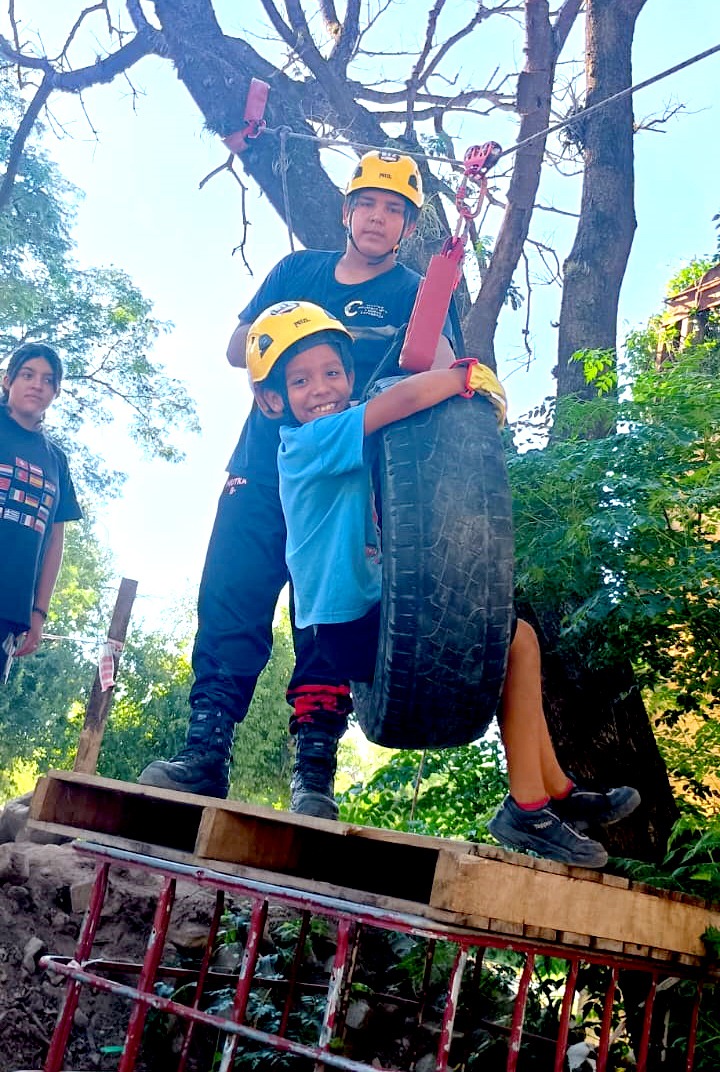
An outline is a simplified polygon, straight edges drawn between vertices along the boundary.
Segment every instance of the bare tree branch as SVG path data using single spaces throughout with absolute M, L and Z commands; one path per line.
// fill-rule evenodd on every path
M 580 213 L 573 212 L 566 210 L 560 209 L 554 206 L 544 205 L 536 202 L 535 208 L 540 211 L 544 211 L 558 214 L 578 219 Z
M 454 45 L 468 34 L 486 18 L 492 13 L 484 8 L 482 4 L 478 4 L 478 11 L 467 24 L 444 42 L 440 47 L 423 74 L 422 83 L 425 85 L 436 69 L 438 65 Z
M 556 283 L 562 286 L 562 274 L 559 259 L 556 252 L 552 247 L 533 239 L 528 238 L 526 243 L 537 250 L 539 256 L 549 275 L 548 283 Z M 546 254 L 552 258 L 553 264 L 548 263 Z
M 285 23 L 272 0 L 261 0 L 263 7 L 279 37 L 294 51 L 297 47 L 297 41 L 289 26 Z
M 68 92 L 76 92 L 94 85 L 111 81 L 118 75 L 147 55 L 155 51 L 160 35 L 154 30 L 149 35 L 139 34 L 128 43 L 106 57 L 100 58 L 92 65 L 71 71 L 63 72 L 56 72 L 46 57 L 35 57 L 16 52 L 5 38 L 0 34 L 0 55 L 24 67 L 41 70 L 52 79 L 52 88 Z
M 559 56 L 566 42 L 567 38 L 574 23 L 583 6 L 584 0 L 564 0 L 562 6 L 556 15 L 552 30 L 555 48 L 555 55 Z
M 676 104 L 667 104 L 662 114 L 655 116 L 649 116 L 641 120 L 635 121 L 633 129 L 635 133 L 642 131 L 664 132 L 658 130 L 663 126 L 672 118 L 681 112 L 687 111 L 686 105 L 682 103 Z
M 37 90 L 20 123 L 11 145 L 8 157 L 5 174 L 0 185 L 0 213 L 4 210 L 9 202 L 12 189 L 18 170 L 25 145 L 40 112 L 53 89 L 53 74 L 46 74 Z
M 60 52 L 55 60 L 56 63 L 60 62 L 67 57 L 68 50 L 72 42 L 85 19 L 91 14 L 99 10 L 104 10 L 109 20 L 109 13 L 107 7 L 107 0 L 102 0 L 100 2 L 82 10 L 71 29 Z
M 339 21 L 336 9 L 333 0 L 319 0 L 319 4 L 320 10 L 327 28 L 332 33 L 334 32 L 333 27 L 339 27 Z
M 422 92 L 418 92 L 415 99 L 419 103 L 429 103 L 447 107 L 454 103 L 465 105 L 477 99 L 485 99 L 499 107 L 514 108 L 515 98 L 513 93 L 501 94 L 497 88 L 493 90 L 487 88 L 468 90 L 452 96 Z M 406 90 L 394 91 L 375 90 L 356 82 L 349 82 L 353 92 L 360 99 L 384 105 L 404 103 L 406 97 Z M 501 85 L 512 76 L 507 75 L 502 80 Z
M 432 46 L 437 26 L 437 22 L 446 0 L 435 0 L 435 4 L 429 11 L 424 42 L 417 60 L 411 71 L 410 77 L 406 82 L 405 137 L 409 136 L 413 126 L 413 115 L 416 97 L 422 82 L 422 73 L 424 64 L 430 53 Z
M 344 74 L 347 70 L 347 66 L 354 54 L 360 38 L 360 24 L 361 0 L 348 0 L 344 22 L 330 58 L 330 63 L 340 72 Z
M 143 11 L 139 0 L 126 0 L 126 8 L 133 24 L 137 32 L 147 36 L 159 33 L 148 21 Z

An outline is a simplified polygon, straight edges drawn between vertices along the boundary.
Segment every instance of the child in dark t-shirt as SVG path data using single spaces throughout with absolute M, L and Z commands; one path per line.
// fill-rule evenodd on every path
M 76 497 L 64 452 L 44 434 L 42 424 L 45 413 L 58 394 L 62 378 L 62 364 L 55 350 L 46 344 L 26 343 L 12 354 L 3 378 L 0 405 L 0 560 L 2 567 L 0 590 L 0 674 L 6 680 L 12 657 L 30 654 L 37 649 L 62 559 L 65 522 L 82 516 Z
M 491 370 L 469 358 L 450 366 L 401 379 L 368 402 L 352 407 L 353 377 L 351 339 L 346 327 L 322 309 L 308 302 L 283 302 L 267 310 L 253 324 L 248 335 L 247 364 L 251 379 L 264 407 L 281 420 L 278 460 L 281 499 L 287 527 L 287 560 L 294 590 L 294 607 L 298 625 L 314 628 L 318 643 L 336 667 L 353 680 L 371 680 L 378 638 L 381 579 L 379 543 L 374 521 L 367 439 L 377 430 L 456 395 L 469 398 L 476 394 L 489 398 L 502 425 L 506 406 L 504 392 Z M 491 833 L 506 844 L 568 863 L 602 868 L 608 859 L 604 846 L 583 834 L 573 823 L 579 820 L 612 823 L 630 813 L 639 803 L 638 791 L 626 786 L 600 793 L 579 789 L 558 764 L 542 710 L 538 640 L 527 622 L 517 621 L 511 647 L 499 726 L 507 756 L 510 793 L 489 825 Z

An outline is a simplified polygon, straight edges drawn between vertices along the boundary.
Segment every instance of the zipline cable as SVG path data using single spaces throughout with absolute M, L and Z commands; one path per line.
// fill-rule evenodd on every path
M 573 115 L 530 136 L 502 151 L 497 159 L 514 154 L 520 149 L 537 140 L 573 124 L 623 98 L 664 79 L 720 51 L 720 42 L 714 46 L 639 83 L 626 88 L 607 98 L 579 111 Z M 281 147 L 285 139 L 305 140 L 310 141 L 320 146 L 331 147 L 339 146 L 367 151 L 388 151 L 389 145 L 381 146 L 335 138 L 320 138 L 314 135 L 294 131 L 286 126 L 273 128 L 265 127 L 262 133 L 279 135 L 281 139 Z M 456 166 L 462 163 L 455 158 L 403 149 L 401 153 L 414 159 L 429 162 L 446 163 Z

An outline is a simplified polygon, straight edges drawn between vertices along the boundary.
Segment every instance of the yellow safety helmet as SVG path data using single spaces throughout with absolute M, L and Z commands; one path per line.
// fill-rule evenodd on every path
M 402 196 L 418 209 L 423 207 L 423 193 L 422 180 L 417 164 L 412 158 L 389 151 L 371 151 L 362 156 L 346 189 L 346 196 L 360 190 L 373 188 L 394 192 Z
M 246 363 L 251 382 L 256 385 L 265 381 L 276 364 L 288 349 L 305 338 L 327 331 L 339 333 L 345 342 L 352 342 L 352 337 L 343 324 L 317 305 L 306 301 L 284 301 L 271 306 L 258 316 L 249 329 L 246 344 Z

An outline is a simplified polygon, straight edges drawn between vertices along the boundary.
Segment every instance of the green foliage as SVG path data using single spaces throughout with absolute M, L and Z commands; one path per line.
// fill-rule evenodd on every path
M 340 816 L 344 821 L 440 836 L 484 841 L 487 836 L 485 824 L 506 793 L 506 783 L 500 743 L 496 737 L 491 736 L 466 747 L 423 752 L 399 751 L 365 784 L 356 784 L 339 796 Z M 413 815 L 415 785 L 422 765 L 422 774 Z
M 71 766 L 77 741 L 78 723 L 93 680 L 96 645 L 92 638 L 99 637 L 103 616 L 103 605 L 99 596 L 108 579 L 107 562 L 93 535 L 88 521 L 68 526 L 64 561 L 45 631 L 65 639 L 45 640 L 36 655 L 14 660 L 8 684 L 0 688 L 0 720 L 3 730 L 0 741 L 0 798 L 8 798 L 31 787 L 38 771 L 57 766 Z
M 582 363 L 586 383 L 593 385 L 599 396 L 605 395 L 616 390 L 618 385 L 617 364 L 617 355 L 615 349 L 585 349 L 578 351 L 571 356 L 571 361 Z
M 664 859 L 658 863 L 647 863 L 625 859 L 613 859 L 613 865 L 634 879 L 661 888 L 672 889 L 695 895 L 711 902 L 720 903 L 720 815 L 709 819 L 684 814 L 675 824 Z
M 59 639 L 45 639 L 37 654 L 14 661 L 8 686 L 0 689 L 0 773 L 0 800 L 30 788 L 39 773 L 51 767 L 69 769 L 73 764 L 87 701 L 95 675 L 98 654 L 105 637 L 115 590 L 110 563 L 93 533 L 89 520 L 67 528 L 66 551 L 45 632 Z M 174 631 L 131 629 L 126 641 L 98 764 L 99 774 L 132 782 L 150 760 L 174 755 L 185 742 L 189 715 L 188 699 L 192 678 L 189 654 L 194 628 L 194 608 L 182 602 L 169 617 L 175 622 Z M 273 656 L 259 681 L 248 718 L 237 736 L 231 796 L 262 803 L 287 806 L 291 764 L 284 693 L 293 658 L 289 624 L 286 612 L 277 624 Z
M 714 260 L 710 258 L 698 258 L 692 260 L 672 276 L 666 285 L 666 296 L 670 298 L 684 291 L 699 282 L 706 272 L 713 266 Z
M 522 599 L 554 613 L 562 624 L 562 641 L 575 644 L 581 635 L 594 638 L 597 661 L 623 655 L 632 658 L 645 684 L 655 684 L 673 669 L 677 674 L 678 702 L 684 710 L 720 682 L 720 672 L 711 638 L 717 634 L 720 584 L 717 537 L 720 514 L 720 442 L 716 434 L 720 419 L 720 349 L 714 343 L 687 348 L 673 363 L 656 370 L 652 355 L 637 336 L 632 342 L 631 396 L 616 401 L 607 397 L 593 402 L 561 401 L 556 409 L 569 437 L 546 448 L 507 458 L 515 497 L 517 583 Z M 582 438 L 587 424 L 593 424 L 601 411 L 614 413 L 614 433 L 597 441 Z M 683 658 L 678 660 L 678 642 L 683 646 Z
M 188 611 L 179 615 L 185 626 L 175 634 L 165 634 L 159 631 L 131 634 L 125 648 L 118 687 L 107 726 L 98 771 L 107 776 L 133 781 L 146 764 L 157 758 L 173 756 L 184 745 L 190 711 L 188 699 L 192 680 L 189 652 L 194 623 Z M 288 708 L 284 698 L 285 685 L 292 667 L 292 642 L 286 613 L 276 626 L 273 656 L 259 680 L 248 716 L 236 734 L 230 793 L 231 798 L 284 807 L 289 804 L 290 756 L 288 730 Z
M 125 273 L 116 269 L 79 269 L 72 260 L 74 245 L 70 234 L 78 195 L 32 140 L 26 148 L 8 208 L 0 214 L 0 354 L 6 354 L 28 338 L 56 345 L 67 366 L 63 393 L 51 412 L 80 483 L 98 496 L 117 490 L 123 474 L 116 468 L 106 470 L 99 460 L 78 443 L 77 430 L 88 423 L 102 428 L 121 418 L 131 435 L 149 454 L 175 462 L 183 456 L 172 436 L 174 430 L 198 431 L 194 407 L 182 383 L 170 377 L 150 357 L 156 338 L 170 327 L 154 318 L 151 305 Z M 7 76 L 0 74 L 0 162 L 7 158 L 20 113 L 19 99 Z
M 259 679 L 248 715 L 236 733 L 230 795 L 234 798 L 286 808 L 289 806 L 289 786 L 292 763 L 288 725 L 290 710 L 285 699 L 285 692 L 292 670 L 294 658 L 288 611 L 284 609 L 275 625 L 272 657 Z

